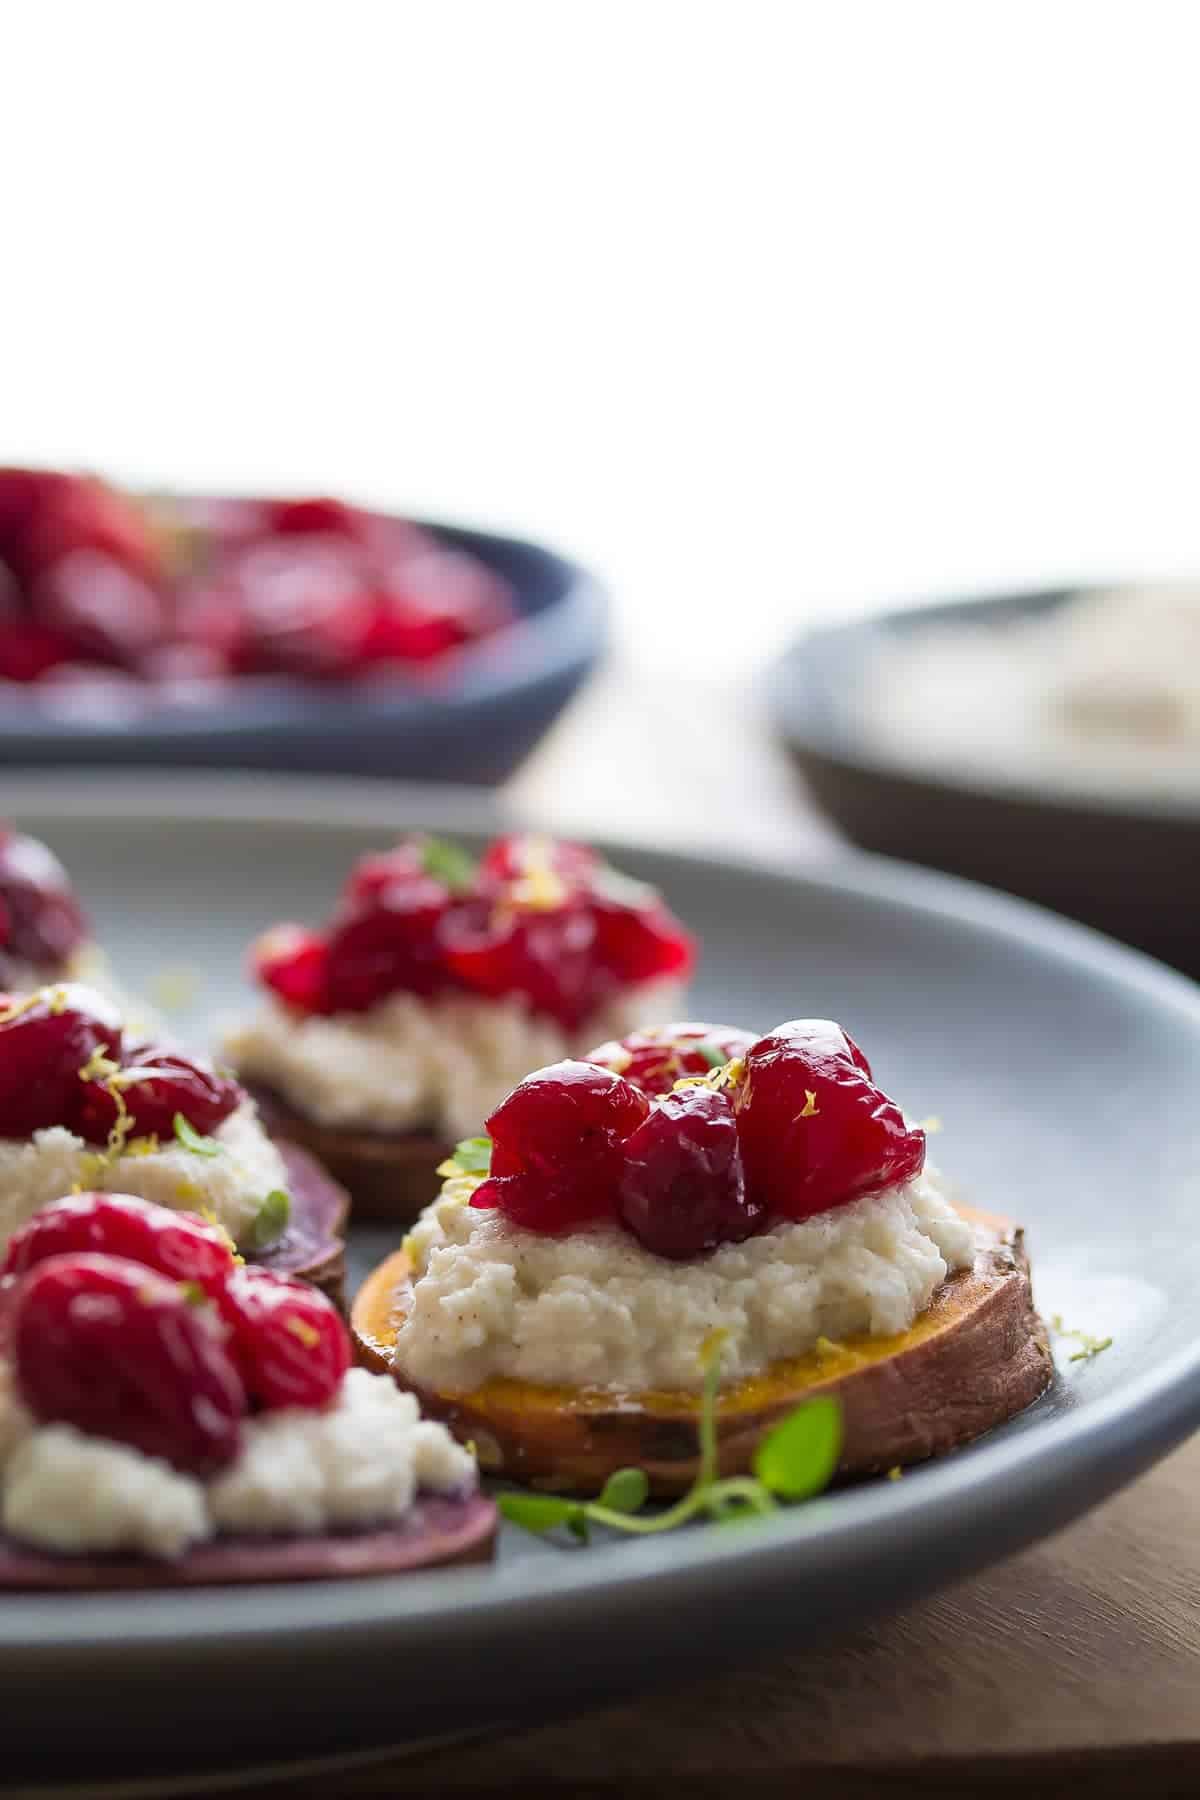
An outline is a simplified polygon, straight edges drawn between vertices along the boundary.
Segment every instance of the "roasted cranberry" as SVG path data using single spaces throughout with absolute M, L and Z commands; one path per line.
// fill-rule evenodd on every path
M 648 1116 L 626 1142 L 617 1200 L 621 1222 L 645 1248 L 664 1258 L 683 1259 L 710 1252 L 720 1244 L 744 1240 L 764 1224 L 768 1211 L 762 1202 L 748 1197 L 733 1106 L 725 1093 L 695 1085 L 669 1094 L 655 1102 Z
M 746 1054 L 744 1074 L 735 1091 L 735 1107 L 750 1194 L 768 1204 L 772 1213 L 798 1220 L 869 1193 L 914 1179 L 924 1165 L 925 1133 L 907 1124 L 899 1107 L 872 1082 L 866 1058 L 840 1026 L 828 1020 L 800 1020 L 786 1023 L 757 1041 Z
M 76 654 L 112 662 L 130 670 L 153 648 L 165 640 L 170 624 L 170 609 L 161 591 L 114 556 L 100 549 L 80 548 L 62 555 L 40 574 L 32 590 L 32 600 L 40 621 L 62 633 L 76 646 Z
M 23 1399 L 40 1423 L 68 1423 L 83 1432 L 121 1442 L 188 1472 L 204 1476 L 230 1463 L 237 1454 L 246 1399 L 241 1380 L 225 1348 L 225 1332 L 213 1304 L 197 1303 L 194 1291 L 138 1264 L 107 1255 L 71 1254 L 41 1262 L 24 1278 L 16 1299 L 11 1334 L 17 1386 Z
M 245 1094 L 235 1080 L 218 1074 L 206 1063 L 149 1042 L 127 1046 L 116 1081 L 133 1133 L 171 1139 L 176 1115 L 181 1115 L 198 1135 L 210 1133 L 235 1111 Z M 99 1079 L 80 1084 L 83 1096 L 77 1116 L 79 1132 L 94 1143 L 104 1141 L 122 1114 L 108 1081 Z
M 64 965 L 88 937 L 88 924 L 61 863 L 41 841 L 13 832 L 0 830 L 0 903 L 8 929 L 0 932 L 0 942 L 7 954 L 50 974 Z
M 606 1042 L 588 1053 L 586 1060 L 613 1070 L 648 1093 L 658 1095 L 670 1093 L 678 1079 L 701 1076 L 744 1054 L 755 1041 L 754 1034 L 730 1026 L 683 1022 L 634 1032 L 622 1039 Z
M 595 929 L 591 911 L 584 900 L 572 898 L 562 905 L 521 907 L 500 902 L 462 905 L 448 913 L 440 930 L 446 964 L 465 987 L 495 999 L 517 993 L 527 1000 L 531 1009 L 556 1019 L 568 1032 L 577 1029 L 612 988 L 611 980 L 596 962 L 593 952 Z
M 78 1128 L 85 1086 L 79 1072 L 99 1051 L 118 1061 L 122 1051 L 122 1030 L 114 1009 L 100 994 L 76 983 L 46 988 L 27 1001 L 9 1001 L 0 1014 L 0 1138 L 26 1138 L 35 1131 L 60 1124 Z
M 333 535 L 272 538 L 249 547 L 227 570 L 243 610 L 246 634 L 239 665 L 245 673 L 266 674 L 281 672 L 317 677 L 343 677 L 357 665 L 362 640 L 370 622 L 373 602 L 355 545 Z
M 323 1013 L 333 1009 L 327 981 L 328 949 L 324 935 L 297 924 L 275 926 L 252 947 L 251 959 L 254 975 L 288 1006 L 309 1013 Z
M 449 984 L 437 932 L 452 900 L 446 885 L 426 875 L 394 883 L 345 911 L 329 935 L 326 976 L 332 1001 L 338 1010 L 363 1011 L 388 995 L 401 990 L 427 997 Z
M 367 853 L 356 862 L 345 885 L 344 898 L 351 904 L 373 899 L 389 888 L 425 879 L 428 874 L 425 857 L 425 839 L 414 837 L 403 840 L 387 851 Z
M 228 1237 L 216 1226 L 196 1216 L 177 1212 L 130 1195 L 84 1192 L 43 1206 L 10 1240 L 0 1275 L 21 1275 L 53 1256 L 82 1252 L 116 1256 L 154 1270 L 176 1281 L 193 1281 L 213 1296 L 219 1293 L 236 1267 Z
M 263 1407 L 324 1407 L 335 1397 L 351 1361 L 351 1345 L 346 1329 L 334 1305 L 306 1282 L 266 1270 L 239 1267 L 225 1286 L 219 1304 L 231 1334 L 231 1353 L 240 1367 L 249 1396 Z
M 37 477 L 34 505 L 24 520 L 20 541 L 11 559 L 22 578 L 28 582 L 62 558 L 77 552 L 98 552 L 142 581 L 156 586 L 164 571 L 163 549 L 147 511 L 130 497 L 92 477 L 45 472 Z
M 267 530 L 282 535 L 334 534 L 358 540 L 363 534 L 366 516 L 356 508 L 332 497 L 321 496 L 283 500 L 267 503 Z
M 615 893 L 595 893 L 592 900 L 595 922 L 597 954 L 623 986 L 666 977 L 686 978 L 695 962 L 695 941 L 653 891 L 649 899 L 629 904 Z
M 512 1091 L 485 1123 L 495 1148 L 493 1167 L 512 1169 L 517 1158 L 521 1172 L 491 1174 L 472 1197 L 472 1206 L 498 1208 L 516 1223 L 545 1233 L 566 1229 L 590 1219 L 613 1216 L 624 1142 L 650 1112 L 647 1096 L 619 1077 L 584 1062 L 564 1061 L 531 1074 Z
M 511 615 L 511 603 L 506 585 L 486 566 L 473 557 L 426 539 L 423 545 L 406 546 L 403 554 L 384 569 L 378 592 L 397 616 L 425 622 L 428 628 L 442 631 L 448 645 L 461 644 L 499 628 Z
M 65 633 L 33 620 L 5 620 L 0 635 L 0 679 L 25 684 L 35 682 L 49 671 L 73 659 L 76 654 L 75 645 Z

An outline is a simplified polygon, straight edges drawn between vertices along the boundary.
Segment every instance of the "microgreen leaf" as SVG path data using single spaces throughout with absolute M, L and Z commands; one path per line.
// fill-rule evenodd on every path
M 250 1227 L 246 1241 L 249 1247 L 256 1250 L 263 1250 L 275 1242 L 283 1233 L 289 1222 L 291 1214 L 291 1198 L 284 1190 L 272 1190 L 264 1199 Z
M 453 891 L 465 891 L 471 887 L 475 876 L 475 863 L 473 858 L 458 846 L 444 840 L 430 838 L 422 846 L 422 863 L 426 873 Z
M 587 1514 L 585 1508 L 580 1506 L 575 1508 L 566 1519 L 567 1530 L 582 1543 L 589 1543 L 590 1534 Z
M 755 1475 L 768 1491 L 785 1499 L 795 1501 L 809 1498 L 827 1486 L 836 1468 L 841 1446 L 842 1430 L 840 1404 L 830 1396 L 817 1396 L 791 1413 L 764 1438 L 756 1450 L 753 1463 Z
M 695 1046 L 696 1053 L 702 1057 L 709 1068 L 714 1070 L 723 1066 L 729 1060 L 719 1046 L 707 1041 L 702 1041 Z
M 175 1112 L 173 1122 L 174 1136 L 185 1149 L 195 1154 L 211 1158 L 221 1153 L 223 1147 L 216 1139 L 198 1133 L 182 1113 Z
M 492 1145 L 490 1139 L 485 1136 L 461 1140 L 455 1147 L 451 1160 L 461 1174 L 487 1174 L 490 1170 Z
M 555 1496 L 509 1492 L 503 1492 L 496 1497 L 497 1507 L 504 1518 L 532 1532 L 540 1534 L 561 1525 L 568 1525 L 581 1514 L 580 1502 Z
M 648 1478 L 641 1468 L 629 1467 L 617 1470 L 608 1478 L 595 1504 L 615 1512 L 630 1514 L 638 1512 L 645 1503 L 649 1492 Z

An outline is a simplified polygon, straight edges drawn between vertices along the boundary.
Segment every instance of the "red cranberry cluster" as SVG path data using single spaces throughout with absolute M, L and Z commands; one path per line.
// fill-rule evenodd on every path
M 87 476 L 9 467 L 0 471 L 0 679 L 55 689 L 91 687 L 115 701 L 152 695 L 180 702 L 213 700 L 234 677 L 278 675 L 333 680 L 426 671 L 454 649 L 492 632 L 512 618 L 511 596 L 502 582 L 476 559 L 445 545 L 415 525 L 327 499 L 182 500 L 154 506 Z
M 119 1121 L 125 1120 L 127 1134 L 171 1138 L 177 1114 L 198 1134 L 209 1133 L 235 1110 L 245 1096 L 238 1084 L 196 1059 L 143 1040 L 126 1041 L 119 1016 L 104 996 L 80 984 L 46 986 L 23 1000 L 0 995 L 0 1138 L 19 1139 L 45 1128 L 63 1125 L 90 1143 L 104 1144 Z
M 349 1337 L 336 1310 L 323 1295 L 299 1280 L 240 1265 L 223 1233 L 203 1220 L 124 1195 L 84 1192 L 45 1206 L 11 1239 L 0 1276 L 0 1323 L 21 1399 L 41 1424 L 61 1423 L 135 1448 L 186 1472 L 208 1476 L 231 1462 L 239 1450 L 242 1420 L 253 1410 L 325 1407 L 335 1396 L 351 1360 Z
M 471 1198 L 472 1206 L 498 1209 L 515 1224 L 538 1232 L 561 1233 L 598 1221 L 617 1221 L 647 1249 L 666 1258 L 684 1260 L 745 1239 L 775 1219 L 801 1220 L 917 1176 L 924 1165 L 925 1136 L 873 1082 L 868 1061 L 847 1033 L 830 1020 L 798 1020 L 759 1038 L 724 1026 L 678 1025 L 603 1046 L 587 1061 L 565 1061 L 526 1077 L 486 1122 L 492 1145 L 490 1173 Z
M 661 977 L 686 978 L 694 962 L 694 942 L 654 891 L 618 875 L 585 845 L 510 835 L 493 842 L 477 865 L 455 847 L 427 838 L 411 837 L 385 853 L 365 856 L 352 871 L 331 924 L 321 931 L 283 925 L 268 933 L 253 952 L 256 976 L 289 1006 L 303 1013 L 362 1012 L 400 990 L 424 997 L 455 991 L 489 998 L 522 995 L 532 1009 L 574 1032 L 617 990 Z
M 46 980 L 65 969 L 71 956 L 88 940 L 88 924 L 61 863 L 42 842 L 0 825 L 0 988 L 15 970 L 34 967 Z

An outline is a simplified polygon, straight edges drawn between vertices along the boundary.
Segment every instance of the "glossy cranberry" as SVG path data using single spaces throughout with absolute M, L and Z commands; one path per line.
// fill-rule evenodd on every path
M 254 975 L 286 1005 L 306 1013 L 323 1013 L 333 1010 L 327 981 L 328 947 L 323 934 L 295 924 L 273 927 L 251 949 L 251 964 Z
M 217 1074 L 208 1064 L 152 1043 L 136 1043 L 126 1048 L 117 1082 L 133 1134 L 154 1135 L 167 1142 L 173 1137 L 175 1116 L 180 1114 L 199 1135 L 211 1134 L 244 1099 L 244 1091 L 234 1079 Z M 110 1085 L 100 1079 L 79 1084 L 83 1098 L 77 1111 L 77 1130 L 91 1142 L 104 1142 L 122 1114 Z
M 695 963 L 695 941 L 655 893 L 647 900 L 629 903 L 613 894 L 597 892 L 593 897 L 597 953 L 622 986 L 663 978 L 686 979 Z
M 75 645 L 65 633 L 33 620 L 6 620 L 0 632 L 0 679 L 25 684 L 35 682 L 49 671 L 71 660 L 76 654 Z
M 99 1052 L 118 1060 L 122 1052 L 122 1031 L 116 1011 L 101 995 L 76 983 L 44 989 L 29 1001 L 9 1001 L 0 1014 L 0 1138 L 26 1138 L 36 1130 L 61 1124 L 78 1129 L 85 1089 L 78 1072 Z
M 351 1361 L 350 1337 L 335 1307 L 322 1294 L 303 1281 L 265 1270 L 240 1266 L 229 1281 L 218 1304 L 231 1333 L 230 1350 L 241 1371 L 248 1393 L 261 1407 L 324 1407 L 335 1397 Z
M 466 988 L 494 999 L 517 993 L 526 999 L 531 1009 L 553 1018 L 569 1032 L 578 1028 L 612 989 L 613 982 L 594 956 L 595 927 L 590 909 L 583 898 L 571 898 L 561 905 L 521 907 L 502 902 L 458 906 L 448 913 L 440 930 L 446 965 Z
M 246 1399 L 241 1380 L 225 1348 L 225 1332 L 213 1304 L 199 1303 L 186 1287 L 136 1263 L 107 1255 L 71 1254 L 40 1262 L 23 1280 L 15 1302 L 11 1337 L 18 1392 L 40 1423 L 66 1423 L 83 1432 L 124 1443 L 189 1473 L 208 1475 L 231 1462 L 238 1452 Z
M 735 1091 L 735 1104 L 749 1191 L 775 1214 L 798 1220 L 892 1185 L 912 1180 L 924 1166 L 925 1133 L 907 1124 L 899 1107 L 873 1083 L 866 1058 L 840 1026 L 827 1020 L 797 1020 L 783 1025 L 757 1041 L 746 1054 L 744 1076 Z
M 220 1292 L 236 1267 L 228 1237 L 217 1227 L 194 1215 L 177 1212 L 130 1195 L 84 1192 L 43 1206 L 10 1240 L 0 1275 L 22 1275 L 51 1257 L 82 1252 L 116 1256 L 154 1270 L 175 1281 L 193 1281 L 213 1296 Z
M 567 1060 L 536 1072 L 520 1083 L 488 1119 L 485 1128 L 494 1145 L 493 1169 L 520 1171 L 494 1174 L 473 1194 L 472 1206 L 498 1208 L 517 1224 L 544 1232 L 563 1231 L 590 1219 L 613 1216 L 624 1142 L 650 1112 L 647 1097 L 621 1078 L 590 1064 Z
M 463 634 L 454 622 L 440 615 L 423 610 L 410 603 L 388 597 L 376 596 L 356 654 L 361 665 L 374 666 L 394 663 L 405 666 L 427 664 L 438 660 L 464 642 Z
M 631 1033 L 623 1039 L 606 1042 L 588 1053 L 586 1060 L 613 1070 L 646 1092 L 655 1095 L 670 1093 L 679 1079 L 706 1075 L 726 1063 L 744 1055 L 755 1041 L 754 1034 L 733 1027 L 692 1022 L 681 1022 Z
M 725 1093 L 692 1086 L 667 1095 L 655 1102 L 648 1116 L 626 1142 L 618 1192 L 618 1209 L 621 1222 L 646 1249 L 665 1258 L 680 1260 L 708 1253 L 724 1243 L 742 1241 L 765 1224 L 768 1210 L 762 1202 L 748 1197 L 733 1106 Z
M 65 475 L 44 479 L 34 509 L 26 523 L 20 558 L 20 572 L 28 581 L 66 557 L 81 552 L 94 552 L 153 588 L 158 585 L 165 573 L 163 545 L 147 510 L 128 495 L 92 477 Z
M 286 499 L 266 504 L 267 531 L 281 535 L 335 535 L 357 540 L 363 536 L 367 518 L 360 510 L 332 497 L 320 496 L 306 498 Z
M 398 990 L 428 996 L 449 985 L 437 931 L 451 904 L 451 894 L 444 884 L 426 875 L 394 883 L 346 910 L 328 936 L 326 979 L 332 1003 L 336 1010 L 362 1011 Z
M 244 613 L 246 636 L 241 665 L 244 673 L 287 673 L 320 678 L 340 678 L 357 667 L 362 640 L 371 620 L 373 601 L 357 546 L 343 537 L 303 535 L 270 538 L 245 550 L 229 570 Z
M 462 644 L 500 628 L 513 614 L 508 591 L 503 582 L 480 560 L 427 539 L 422 546 L 407 546 L 405 553 L 385 568 L 377 591 L 396 615 L 426 622 L 430 628 L 439 627 L 453 644 Z
M 31 599 L 40 620 L 69 639 L 76 648 L 76 656 L 95 658 L 132 670 L 150 650 L 164 641 L 171 626 L 170 608 L 162 592 L 114 556 L 100 549 L 82 548 L 61 555 L 39 575 L 32 589 Z
M 49 974 L 64 966 L 70 957 L 88 939 L 89 926 L 61 863 L 40 840 L 0 828 L 0 911 L 6 924 L 0 928 L 0 945 L 7 954 Z
M 430 840 L 421 836 L 412 836 L 401 841 L 387 851 L 369 853 L 360 858 L 354 866 L 344 888 L 344 899 L 352 904 L 373 900 L 389 889 L 427 880 L 430 874 L 425 857 Z

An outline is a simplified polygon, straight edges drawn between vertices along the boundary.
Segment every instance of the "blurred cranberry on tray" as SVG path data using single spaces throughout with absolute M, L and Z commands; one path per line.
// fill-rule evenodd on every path
M 37 577 L 30 592 L 33 608 L 40 621 L 65 635 L 82 653 L 129 668 L 169 634 L 172 609 L 163 594 L 113 556 L 101 550 L 76 549 L 60 557 Z
M 16 569 L 28 580 L 67 554 L 82 551 L 100 552 L 130 573 L 151 584 L 165 575 L 163 546 L 146 509 L 130 497 L 91 477 L 62 476 L 41 489 L 33 511 L 26 522 Z
M 245 633 L 238 664 L 245 673 L 284 673 L 333 678 L 353 671 L 374 605 L 357 550 L 347 540 L 315 535 L 267 540 L 242 552 L 231 569 L 233 592 L 242 609 Z
M 344 536 L 356 541 L 366 541 L 370 516 L 359 509 L 331 497 L 288 499 L 267 503 L 267 532 L 285 536 L 316 534 L 330 534 Z
M 35 682 L 50 670 L 71 660 L 76 654 L 74 645 L 63 633 L 33 621 L 4 619 L 0 624 L 0 679 L 23 684 Z

